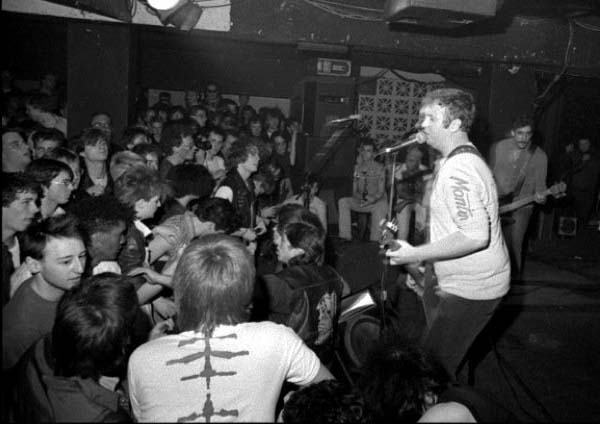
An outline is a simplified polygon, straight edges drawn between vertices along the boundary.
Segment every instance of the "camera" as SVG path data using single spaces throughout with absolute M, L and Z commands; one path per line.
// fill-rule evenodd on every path
M 210 150 L 212 148 L 212 144 L 209 140 L 205 139 L 200 136 L 197 136 L 195 140 L 195 146 L 199 149 L 206 151 Z

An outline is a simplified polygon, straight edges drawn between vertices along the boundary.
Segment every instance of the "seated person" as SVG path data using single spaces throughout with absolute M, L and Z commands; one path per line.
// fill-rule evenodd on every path
M 450 384 L 448 375 L 431 357 L 415 347 L 396 345 L 398 346 L 381 346 L 373 351 L 363 369 L 362 374 L 357 383 L 361 390 L 375 422 L 516 422 L 515 417 L 501 406 L 471 388 Z
M 126 375 L 126 366 L 129 355 L 135 347 L 132 342 L 132 328 L 138 306 L 135 290 L 128 278 L 109 273 L 104 273 L 90 278 L 74 289 L 67 291 L 58 304 L 51 334 L 38 341 L 24 356 L 17 368 L 16 404 L 15 419 L 20 422 L 131 422 L 128 398 L 121 385 Z
M 289 423 L 327 423 L 366 424 L 371 422 L 364 399 L 360 393 L 334 380 L 327 380 L 306 386 L 293 393 L 286 402 L 282 411 L 282 422 Z
M 425 191 L 425 179 L 424 175 L 429 169 L 422 164 L 423 152 L 419 146 L 415 145 L 408 149 L 405 162 L 397 169 L 394 177 L 396 198 L 394 208 L 397 223 L 398 231 L 396 235 L 397 239 L 407 240 L 410 232 L 411 213 L 420 207 Z
M 351 211 L 362 212 L 369 212 L 371 216 L 370 235 L 370 241 L 379 241 L 380 237 L 380 222 L 385 219 L 387 212 L 387 203 L 385 191 L 385 170 L 382 164 L 375 161 L 374 152 L 375 145 L 373 141 L 369 139 L 362 139 L 359 148 L 360 153 L 354 170 L 353 193 L 353 197 L 348 197 L 340 198 L 338 202 L 339 219 L 338 223 L 339 229 L 339 237 L 347 240 L 351 240 Z
M 291 329 L 269 322 L 247 322 L 250 312 L 255 273 L 253 259 L 241 242 L 225 235 L 207 235 L 196 240 L 185 250 L 173 277 L 173 284 L 178 310 L 176 324 L 180 332 L 155 339 L 144 344 L 134 351 L 129 360 L 128 381 L 133 414 L 137 421 L 171 422 L 203 419 L 212 421 L 214 416 L 246 422 L 274 422 L 275 409 L 282 385 L 285 381 L 302 386 L 333 377 L 316 356 Z
M 24 233 L 21 253 L 33 276 L 21 284 L 2 311 L 2 328 L 3 370 L 7 370 L 16 364 L 24 352 L 38 339 L 51 331 L 58 302 L 66 291 L 78 285 L 86 265 L 86 251 L 82 236 L 77 227 L 77 221 L 73 216 L 66 214 L 54 218 L 50 218 L 28 228 Z
M 332 360 L 333 350 L 336 339 L 338 315 L 344 285 L 343 278 L 332 268 L 323 264 L 324 246 L 324 233 L 320 225 L 317 227 L 307 222 L 294 222 L 283 225 L 278 224 L 274 234 L 278 260 L 288 266 L 275 274 L 262 275 L 261 279 L 266 295 L 269 320 L 290 326 L 326 364 Z

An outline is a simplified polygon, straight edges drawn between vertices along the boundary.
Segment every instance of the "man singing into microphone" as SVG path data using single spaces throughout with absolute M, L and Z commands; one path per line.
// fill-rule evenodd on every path
M 442 159 L 434 181 L 430 202 L 430 243 L 414 247 L 403 241 L 398 241 L 399 248 L 386 251 L 392 265 L 410 264 L 425 261 L 433 261 L 437 282 L 427 280 L 423 299 L 428 325 L 423 340 L 425 347 L 443 364 L 450 375 L 455 378 L 466 353 L 476 337 L 489 321 L 504 295 L 509 291 L 510 265 L 507 248 L 502 236 L 498 213 L 498 197 L 493 177 L 490 170 L 477 150 L 469 140 L 467 134 L 475 116 L 475 106 L 473 96 L 461 90 L 448 88 L 432 91 L 421 101 L 420 122 L 427 143 L 442 154 Z
M 379 241 L 380 235 L 379 227 L 381 220 L 385 219 L 387 210 L 387 202 L 385 194 L 385 170 L 383 165 L 375 161 L 374 152 L 375 146 L 373 141 L 369 139 L 362 139 L 359 148 L 360 153 L 354 171 L 353 192 L 353 196 L 339 199 L 338 203 L 339 217 L 338 223 L 339 227 L 339 237 L 347 240 L 351 240 L 351 210 L 358 212 L 368 212 L 371 214 L 370 237 L 370 241 Z

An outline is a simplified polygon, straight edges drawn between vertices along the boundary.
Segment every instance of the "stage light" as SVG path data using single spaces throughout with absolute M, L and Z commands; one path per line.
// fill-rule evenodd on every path
M 188 31 L 195 27 L 203 12 L 202 8 L 196 5 L 190 0 L 180 0 L 173 2 L 174 1 L 162 0 L 163 5 L 161 7 L 174 3 L 174 6 L 167 9 L 158 9 L 154 7 L 154 11 L 163 25 L 172 25 L 184 31 Z M 151 6 L 155 2 L 162 2 L 159 0 L 154 0 L 147 3 Z
M 181 0 L 148 0 L 148 4 L 153 8 L 157 10 L 167 10 L 175 7 L 180 1 Z

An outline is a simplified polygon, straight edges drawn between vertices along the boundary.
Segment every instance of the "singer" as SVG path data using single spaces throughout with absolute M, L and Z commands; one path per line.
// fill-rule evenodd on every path
M 472 95 L 462 90 L 449 88 L 432 91 L 422 100 L 420 112 L 422 130 L 430 146 L 441 152 L 443 159 L 434 182 L 430 202 L 430 243 L 414 246 L 400 240 L 401 249 L 385 252 L 393 265 L 417 263 L 423 261 L 433 261 L 437 282 L 432 279 L 426 282 L 423 300 L 428 327 L 423 338 L 425 348 L 433 353 L 452 377 L 456 377 L 461 363 L 473 341 L 489 321 L 504 295 L 508 292 L 510 279 L 510 265 L 507 248 L 502 236 L 498 212 L 498 196 L 491 171 L 467 136 L 475 115 L 475 104 Z

